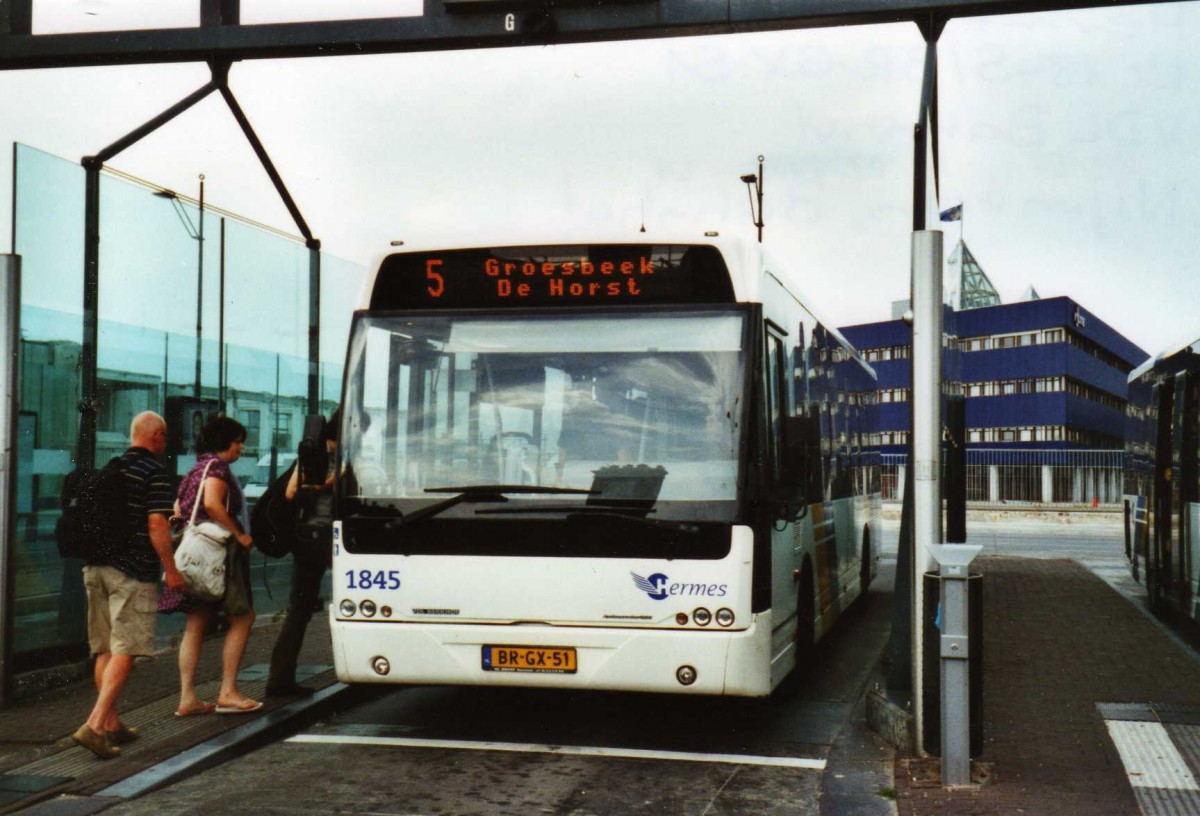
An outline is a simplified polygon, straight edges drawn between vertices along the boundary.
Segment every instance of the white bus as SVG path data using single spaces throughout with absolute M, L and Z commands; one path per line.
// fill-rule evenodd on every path
M 342 682 L 494 685 L 768 696 L 869 583 L 875 570 L 874 514 L 879 502 L 878 459 L 869 442 L 875 375 L 850 346 L 803 305 L 786 269 L 754 244 L 710 238 L 533 245 L 479 244 L 388 254 L 368 284 L 350 336 L 336 492 L 331 627 L 337 675 Z

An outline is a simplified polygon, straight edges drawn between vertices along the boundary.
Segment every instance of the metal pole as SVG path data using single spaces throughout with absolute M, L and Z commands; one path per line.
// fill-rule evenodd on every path
M 758 209 L 758 242 L 762 244 L 763 236 L 763 228 L 765 224 L 763 210 L 764 167 L 763 169 L 764 156 L 758 156 L 759 164 L 759 169 L 757 185 Z
M 321 261 L 319 241 L 309 241 L 309 339 L 308 348 L 309 352 L 308 401 L 307 413 L 311 415 L 321 413 L 319 400 L 320 392 L 320 309 Z
M 92 467 L 95 462 L 97 433 L 97 381 L 99 242 L 100 173 L 103 163 L 93 158 L 87 158 L 82 161 L 85 169 L 85 228 L 82 340 L 80 356 L 81 388 L 79 408 L 80 424 L 75 463 L 77 467 Z
M 197 303 L 196 328 L 195 377 L 193 396 L 198 400 L 201 396 L 202 375 L 203 275 L 204 230 L 204 174 L 200 174 L 199 179 L 200 183 L 199 198 L 198 254 Z
M 914 598 L 912 607 L 913 639 L 913 703 L 917 751 L 924 752 L 923 715 L 923 679 L 921 670 L 925 645 L 923 635 L 923 575 L 932 565 L 928 546 L 942 542 L 939 478 L 941 464 L 942 318 L 942 233 L 938 231 L 917 231 L 912 236 L 912 367 L 913 371 L 912 390 L 913 457 L 914 519 Z
M 3 617 L 0 625 L 0 707 L 6 707 L 12 700 L 12 648 L 14 629 L 15 556 L 16 552 L 15 519 L 17 489 L 19 393 L 20 305 L 20 255 L 0 255 L 0 289 L 3 293 L 0 315 L 0 382 L 6 390 L 6 397 L 0 400 L 0 499 L 3 503 L 3 510 L 0 514 L 0 584 L 0 613 Z
M 225 393 L 226 387 L 225 372 L 225 274 L 226 268 L 225 247 L 226 221 L 223 216 L 220 220 L 219 260 L 219 320 L 218 343 L 218 411 L 223 415 L 225 411 Z

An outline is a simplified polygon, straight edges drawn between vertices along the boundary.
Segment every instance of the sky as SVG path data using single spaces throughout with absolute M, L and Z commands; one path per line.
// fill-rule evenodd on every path
M 395 240 L 424 244 L 472 235 L 612 233 L 640 228 L 754 236 L 746 187 L 739 179 L 765 157 L 765 243 L 791 263 L 808 298 L 836 326 L 890 319 L 892 301 L 909 296 L 913 125 L 917 120 L 924 44 L 914 24 L 890 25 L 530 48 L 245 62 L 234 65 L 229 82 L 322 247 L 331 254 L 368 266 Z M 1031 284 L 1042 297 L 1068 295 L 1150 353 L 1200 329 L 1200 277 L 1194 269 L 1192 224 L 1200 215 L 1200 156 L 1192 144 L 1200 128 L 1199 3 L 1182 3 L 952 20 L 939 42 L 941 208 L 963 203 L 964 222 L 942 224 L 947 256 L 961 235 L 1006 302 L 1016 301 Z M 96 152 L 208 81 L 207 67 L 187 64 L 0 72 L 0 145 L 21 142 L 72 160 Z M 194 197 L 204 172 L 207 202 L 293 233 L 297 231 L 223 102 L 215 94 L 109 162 L 115 168 Z M 196 0 L 35 0 L 35 31 L 185 25 Z M 244 23 L 316 16 L 330 4 L 242 0 Z M 0 252 L 11 251 L 11 199 L 0 193 Z M 0 191 L 11 190 L 11 151 L 0 151 Z M 378 4 L 381 0 L 344 0 L 339 9 Z

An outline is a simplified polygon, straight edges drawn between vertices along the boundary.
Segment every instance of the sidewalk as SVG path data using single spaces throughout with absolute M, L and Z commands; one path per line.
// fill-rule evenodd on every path
M 1143 813 L 1200 813 L 1200 660 L 1134 604 L 1075 561 L 987 556 L 973 564 L 984 576 L 984 747 L 973 774 L 984 784 L 953 791 L 942 790 L 937 759 L 899 759 L 896 765 L 897 806 L 900 816 L 1013 814 L 1113 816 Z
M 122 748 L 122 756 L 102 762 L 70 741 L 70 736 L 86 718 L 94 702 L 95 690 L 90 678 L 47 690 L 43 695 L 24 698 L 11 708 L 0 712 L 0 813 L 12 813 L 37 802 L 61 796 L 93 796 L 114 785 L 214 737 L 251 723 L 271 720 L 272 713 L 298 702 L 293 698 L 264 698 L 266 669 L 280 624 L 263 616 L 250 633 L 238 685 L 247 696 L 265 701 L 260 711 L 245 715 L 206 715 L 181 719 L 173 716 L 178 703 L 179 685 L 175 646 L 137 664 L 119 704 L 125 722 L 142 730 L 141 739 Z M 318 690 L 334 685 L 327 612 L 314 613 L 301 654 L 298 680 Z M 205 700 L 213 701 L 220 683 L 222 635 L 206 640 L 197 674 L 198 691 Z M 114 800 L 98 798 L 91 810 L 86 802 L 73 801 L 70 813 L 92 813 Z M 35 810 L 51 808 L 50 803 Z
M 900 816 L 1013 814 L 1113 816 L 1143 813 L 1200 813 L 1200 661 L 1139 608 L 1075 561 L 983 556 L 975 562 L 984 577 L 984 751 L 975 763 L 981 785 L 954 791 L 942 790 L 937 759 L 899 758 L 895 764 L 896 807 Z M 0 814 L 16 812 L 40 801 L 29 813 L 94 813 L 110 804 L 149 768 L 179 762 L 191 748 L 238 729 L 282 725 L 302 704 L 289 699 L 270 699 L 261 711 L 250 715 L 174 718 L 179 690 L 174 648 L 136 667 L 121 704 L 127 722 L 144 730 L 142 738 L 124 749 L 121 758 L 100 762 L 68 739 L 92 706 L 94 690 L 89 680 L 75 682 L 0 712 Z M 347 701 L 333 677 L 327 614 L 317 613 L 310 626 L 300 664 L 313 674 L 306 684 Z M 262 695 L 268 658 L 280 624 L 266 621 L 253 629 L 243 663 L 243 690 L 250 696 Z M 218 683 L 222 637 L 206 642 L 198 675 L 202 695 L 212 700 Z M 840 816 L 833 796 L 822 813 Z

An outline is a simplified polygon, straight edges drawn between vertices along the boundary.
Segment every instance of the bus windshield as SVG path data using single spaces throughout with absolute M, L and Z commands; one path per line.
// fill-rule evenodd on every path
M 741 309 L 537 314 L 529 312 L 419 315 L 364 314 L 357 319 L 351 342 L 339 495 L 354 506 L 392 509 L 406 515 L 441 501 L 448 517 L 476 516 L 484 506 L 489 513 L 592 510 L 628 503 L 653 510 L 653 518 L 732 520 L 736 508 L 740 438 L 744 402 L 747 322 Z M 493 504 L 445 503 L 447 495 L 490 487 Z

